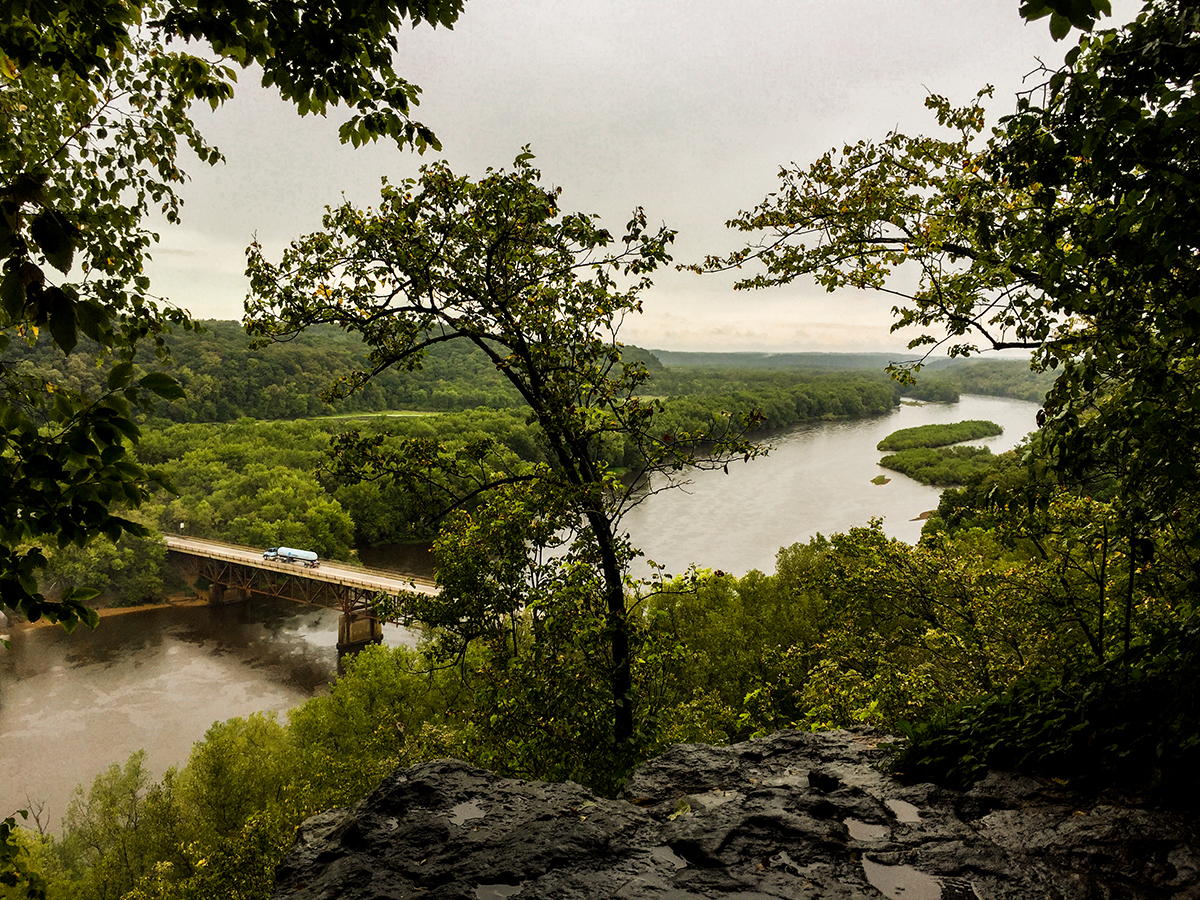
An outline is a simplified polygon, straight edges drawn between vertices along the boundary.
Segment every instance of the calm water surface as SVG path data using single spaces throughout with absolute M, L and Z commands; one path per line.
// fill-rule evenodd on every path
M 688 487 L 653 495 L 624 520 L 635 544 L 650 559 L 667 567 L 667 572 L 680 573 L 691 563 L 741 574 L 753 569 L 772 573 L 778 548 L 867 524 L 873 516 L 881 518 L 887 535 L 915 544 L 924 523 L 917 518 L 922 512 L 935 509 L 942 489 L 926 486 L 877 465 L 885 454 L 874 449 L 882 438 L 900 428 L 977 419 L 990 420 L 1004 427 L 1003 435 L 967 443 L 990 446 L 996 454 L 1015 447 L 1034 427 L 1038 404 L 1015 400 L 965 395 L 957 404 L 906 404 L 886 416 L 847 422 L 822 423 L 789 430 L 767 440 L 773 447 L 767 457 L 728 465 L 728 476 L 721 471 L 697 473 Z M 871 480 L 881 474 L 892 480 L 877 486 Z
M 337 611 L 305 606 L 276 598 L 254 597 L 249 601 L 217 607 L 202 606 L 147 610 L 104 617 L 94 633 L 82 627 L 69 635 L 56 627 L 24 627 L 11 632 L 12 650 L 0 652 L 0 818 L 32 802 L 45 804 L 44 822 L 57 832 L 75 783 L 87 784 L 113 761 L 124 761 L 133 750 L 147 749 L 147 766 L 157 778 L 168 766 L 184 764 L 192 746 L 214 722 L 259 711 L 284 711 L 325 690 L 336 670 Z M 395 627 L 384 630 L 387 643 L 412 642 L 409 634 Z
M 263 710 L 284 711 L 325 690 L 336 670 L 337 612 L 257 596 L 248 602 L 213 608 L 205 606 L 142 611 L 104 618 L 95 633 L 82 628 L 71 636 L 52 626 L 14 630 L 12 651 L 0 651 L 0 818 L 31 802 L 45 802 L 43 821 L 57 832 L 73 787 L 144 747 L 149 768 L 156 778 L 168 767 L 185 763 L 191 747 L 214 722 Z M 888 534 L 913 543 L 923 524 L 914 517 L 936 507 L 940 491 L 879 468 L 878 440 L 899 427 L 987 418 L 1005 426 L 1004 436 L 978 441 L 998 452 L 1016 445 L 1034 425 L 1035 403 L 967 396 L 956 404 L 906 405 L 887 416 L 847 423 L 825 423 L 784 432 L 769 439 L 774 448 L 766 458 L 729 465 L 729 473 L 698 473 L 689 488 L 651 496 L 626 519 L 635 544 L 675 573 L 694 563 L 741 574 L 753 568 L 771 572 L 778 548 L 817 534 L 843 531 L 881 516 Z M 387 629 L 387 643 L 411 643 L 412 636 L 400 629 Z M 385 567 L 388 557 L 363 552 L 364 562 Z M 893 480 L 879 487 L 870 481 L 881 472 Z M 402 565 L 421 561 L 399 557 L 390 561 Z

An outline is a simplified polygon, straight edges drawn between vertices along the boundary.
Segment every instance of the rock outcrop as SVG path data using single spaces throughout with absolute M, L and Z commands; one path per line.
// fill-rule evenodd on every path
M 578 785 L 514 781 L 454 760 L 438 760 L 396 772 L 354 808 L 326 813 L 304 823 L 293 851 L 277 871 L 276 900 L 380 898 L 439 900 L 626 898 L 768 900 L 772 898 L 901 898 L 905 900 L 1105 900 L 1176 897 L 1200 900 L 1200 848 L 1195 817 L 1115 804 L 1074 802 L 1054 784 L 994 773 L 966 792 L 901 783 L 871 767 L 880 759 L 879 734 L 865 729 L 822 733 L 785 732 L 729 747 L 678 745 L 640 768 L 617 801 L 597 797 Z

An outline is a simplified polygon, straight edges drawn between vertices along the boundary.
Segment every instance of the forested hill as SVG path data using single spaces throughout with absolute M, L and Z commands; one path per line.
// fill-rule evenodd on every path
M 654 349 L 649 352 L 666 367 L 662 382 L 682 382 L 687 380 L 684 372 L 694 373 L 701 370 L 729 373 L 806 373 L 863 372 L 882 373 L 889 365 L 913 359 L 912 353 L 845 353 L 685 352 Z M 954 360 L 943 358 L 931 360 L 923 364 L 916 389 L 905 392 L 922 400 L 953 400 L 960 393 L 1008 397 L 1040 403 L 1054 380 L 1055 372 L 1032 372 L 1027 361 L 1018 359 L 988 359 Z
M 411 372 L 388 370 L 374 377 L 364 389 L 331 405 L 320 397 L 334 380 L 366 365 L 365 350 L 357 337 L 332 327 L 312 328 L 290 341 L 254 349 L 239 322 L 209 319 L 200 333 L 181 332 L 170 336 L 172 357 L 165 368 L 181 382 L 187 399 L 157 403 L 156 416 L 171 422 L 230 422 L 244 417 L 267 420 L 404 410 L 447 412 L 479 408 L 501 409 L 521 405 L 520 397 L 479 349 L 455 342 L 432 346 L 421 369 Z M 627 347 L 625 358 L 643 362 L 652 374 L 644 393 L 664 398 L 702 397 L 739 408 L 761 407 L 771 428 L 819 417 L 873 414 L 891 408 L 901 394 L 924 400 L 955 400 L 960 391 L 1040 400 L 1049 381 L 1016 361 L 973 362 L 921 373 L 916 387 L 901 387 L 883 372 L 888 354 L 822 354 L 676 353 Z M 47 341 L 30 346 L 15 340 L 3 354 L 3 364 L 32 369 L 53 384 L 94 395 L 101 394 L 108 367 L 96 365 L 96 350 L 83 345 L 68 357 L 53 353 Z M 146 369 L 160 366 L 148 353 L 139 360 Z
M 221 422 L 242 418 L 291 419 L 323 415 L 402 409 L 441 411 L 482 407 L 503 408 L 519 404 L 519 397 L 481 352 L 455 342 L 433 346 L 420 371 L 408 372 L 389 370 L 373 378 L 363 390 L 332 405 L 319 396 L 335 379 L 367 365 L 365 349 L 358 337 L 331 326 L 310 329 L 290 341 L 251 350 L 250 339 L 239 322 L 225 320 L 207 320 L 201 333 L 176 333 L 168 339 L 173 357 L 165 369 L 180 381 L 187 395 L 185 400 L 158 403 L 156 414 L 173 422 Z M 75 390 L 101 393 L 107 369 L 95 366 L 95 348 L 83 344 L 68 358 L 54 352 L 47 341 L 40 341 L 32 348 L 14 340 L 3 354 L 3 363 L 30 365 L 51 382 Z M 152 355 L 144 354 L 139 360 L 146 368 L 157 368 Z
M 834 353 L 812 352 L 782 353 L 750 352 L 695 352 L 652 349 L 651 353 L 666 367 L 693 367 L 747 370 L 777 370 L 818 369 L 882 371 L 890 364 L 912 359 L 914 354 L 907 352 L 883 353 Z M 940 362 L 933 368 L 944 367 L 945 362 Z

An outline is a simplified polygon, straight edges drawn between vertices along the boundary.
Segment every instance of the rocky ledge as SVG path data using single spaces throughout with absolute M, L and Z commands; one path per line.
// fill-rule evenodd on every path
M 1200 859 L 1196 817 L 1111 802 L 1075 802 L 1055 784 L 995 772 L 966 792 L 901 783 L 874 769 L 881 734 L 866 729 L 823 733 L 784 732 L 733 746 L 679 745 L 639 769 L 618 801 L 597 797 L 578 785 L 514 781 L 454 760 L 440 760 L 397 771 L 359 804 L 315 817 L 304 823 L 293 851 L 277 870 L 276 900 L 419 898 L 423 900 L 531 900 L 535 898 L 630 898 L 767 900 L 771 898 L 902 898 L 906 900 L 1106 900 L 1167 897 L 1200 899 Z

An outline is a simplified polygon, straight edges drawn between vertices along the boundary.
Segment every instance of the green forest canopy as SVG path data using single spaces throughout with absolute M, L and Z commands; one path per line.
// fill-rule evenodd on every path
M 979 420 L 966 420 L 955 423 L 923 425 L 894 431 L 881 440 L 876 447 L 880 451 L 909 449 L 920 447 L 933 448 L 1003 434 L 1003 428 L 994 422 Z

